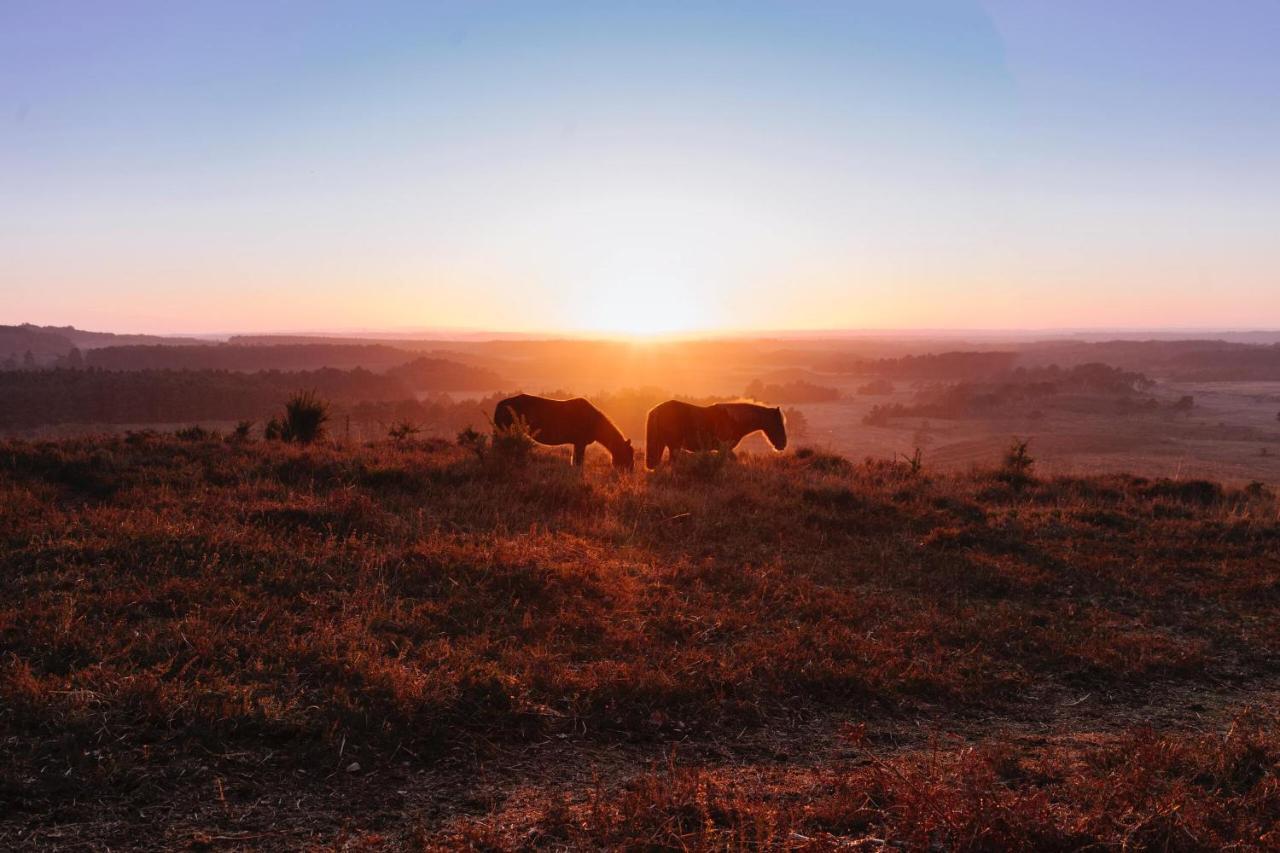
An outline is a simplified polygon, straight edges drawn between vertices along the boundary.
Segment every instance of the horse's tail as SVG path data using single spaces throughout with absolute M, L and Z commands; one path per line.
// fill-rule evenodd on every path
M 646 436 L 645 440 L 646 466 L 649 470 L 656 469 L 660 463 L 664 447 L 659 424 L 658 408 L 656 407 L 648 413 L 646 424 Z

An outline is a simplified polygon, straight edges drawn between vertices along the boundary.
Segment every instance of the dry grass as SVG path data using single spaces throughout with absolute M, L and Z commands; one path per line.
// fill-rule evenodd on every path
M 1115 477 L 1012 480 L 995 474 L 912 476 L 905 465 L 811 454 L 745 459 L 711 474 L 617 475 L 598 457 L 582 477 L 548 452 L 510 473 L 445 443 L 407 441 L 351 449 L 141 437 L 0 445 L 0 738 L 0 840 L 26 844 L 233 845 L 468 843 L 497 846 L 820 847 L 871 837 L 950 849 L 1111 845 L 1203 849 L 1230 841 L 1265 847 L 1277 815 L 1275 718 L 1247 718 L 1225 733 L 1129 729 L 1130 709 L 1184 686 L 1242 694 L 1278 674 L 1280 546 L 1276 499 L 1269 492 Z M 1028 748 L 1012 734 L 1078 696 L 1107 696 L 1107 714 L 1127 723 L 1097 743 Z M 941 732 L 985 721 L 977 743 L 896 750 L 875 737 L 908 720 Z M 643 773 L 645 762 L 679 740 L 695 759 Z M 534 791 L 515 823 L 498 819 L 520 787 Z M 759 744 L 785 742 L 788 758 L 762 760 Z M 580 779 L 582 768 L 608 765 L 610 778 Z M 827 721 L 844 719 L 866 726 L 837 735 Z M 572 756 L 553 761 L 540 748 L 560 743 Z
M 1276 715 L 1246 715 L 1233 721 L 1225 735 L 1171 735 L 1140 728 L 1087 746 L 999 740 L 958 748 L 935 745 L 885 760 L 860 747 L 862 728 L 855 729 L 850 758 L 797 772 L 733 773 L 682 768 L 675 758 L 618 786 L 545 799 L 511 831 L 495 818 L 465 820 L 438 845 L 495 849 L 640 847 L 679 850 L 754 849 L 820 850 L 896 848 L 999 851 L 1025 849 L 1070 851 L 1099 848 L 1174 850 L 1273 849 L 1280 840 L 1280 784 L 1275 776 L 1280 750 Z

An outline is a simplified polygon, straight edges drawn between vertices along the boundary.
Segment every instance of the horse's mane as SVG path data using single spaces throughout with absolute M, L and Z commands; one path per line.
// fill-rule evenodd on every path
M 737 398 L 739 399 L 719 401 L 717 404 L 722 405 L 748 405 L 757 407 L 771 409 L 776 407 L 774 406 L 753 398 Z
M 615 433 L 617 437 L 620 441 L 626 441 L 626 437 L 609 416 L 599 407 L 592 404 L 593 408 L 598 412 L 602 423 L 605 427 Z
M 579 399 L 585 402 L 595 412 L 604 431 L 611 433 L 610 437 L 620 445 L 627 441 L 626 436 L 602 408 L 583 395 L 577 394 L 569 397 L 565 401 Z

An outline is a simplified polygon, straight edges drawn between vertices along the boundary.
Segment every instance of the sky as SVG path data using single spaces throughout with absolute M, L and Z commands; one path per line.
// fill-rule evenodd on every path
M 0 0 L 0 320 L 143 332 L 464 329 L 627 335 L 803 329 L 1280 328 L 1280 4 L 1271 0 L 882 0 L 834 2 L 287 2 L 224 0 L 214 3 Z

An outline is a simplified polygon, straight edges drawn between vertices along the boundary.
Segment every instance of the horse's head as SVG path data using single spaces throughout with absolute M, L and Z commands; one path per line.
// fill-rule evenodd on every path
M 613 453 L 613 464 L 616 469 L 629 471 L 633 469 L 635 452 L 631 440 L 627 439 L 617 452 Z
M 763 429 L 771 445 L 778 451 L 786 450 L 787 440 L 784 418 L 780 408 L 774 407 L 766 413 L 766 422 Z

